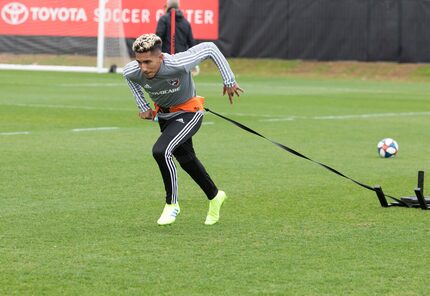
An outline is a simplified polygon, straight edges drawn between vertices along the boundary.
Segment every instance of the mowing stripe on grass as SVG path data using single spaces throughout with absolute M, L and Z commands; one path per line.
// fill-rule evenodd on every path
M 101 131 L 116 130 L 120 128 L 118 127 L 96 127 L 92 128 L 80 128 L 72 129 L 73 132 L 80 132 L 97 131 Z
M 46 108 L 70 109 L 72 109 L 93 110 L 108 111 L 126 111 L 128 112 L 133 111 L 137 111 L 137 109 L 133 108 L 113 108 L 105 107 L 99 108 L 101 107 L 85 106 L 83 105 L 79 106 L 75 105 L 45 104 L 36 104 L 14 103 L 1 103 L 0 101 L 0 105 L 20 107 Z M 273 115 L 263 114 L 256 114 L 236 113 L 225 113 L 228 115 L 238 116 L 259 117 L 270 117 L 268 118 L 274 117 Z
M 283 86 L 277 86 L 275 90 L 271 87 L 263 84 L 253 85 L 249 84 L 245 84 L 244 87 L 247 91 L 252 91 L 252 93 L 260 93 L 262 92 L 267 93 L 268 90 L 272 92 L 281 92 L 283 96 L 302 95 L 319 94 L 348 93 L 381 93 L 385 94 L 394 93 L 398 94 L 398 91 L 392 90 L 386 90 L 367 88 L 363 88 L 359 87 L 355 88 L 351 87 L 337 87 L 335 86 L 331 87 L 309 86 L 304 87 L 300 86 L 287 85 Z M 220 87 L 218 83 L 203 82 L 199 82 L 198 85 L 208 87 L 212 86 L 216 88 Z
M 385 113 L 363 114 L 332 115 L 322 116 L 290 116 L 283 117 L 278 115 L 263 114 L 241 113 L 225 113 L 226 116 L 261 117 L 265 118 L 258 121 L 265 122 L 278 122 L 282 121 L 305 120 L 334 120 L 357 119 L 362 119 L 382 117 L 413 116 L 425 116 L 430 115 L 430 112 L 400 112 L 398 113 Z M 0 103 L 0 105 L 23 107 L 48 108 L 73 109 L 93 110 L 108 111 L 124 111 L 128 112 L 132 111 L 136 111 L 136 109 L 130 108 L 104 108 L 88 106 L 64 105 L 44 104 L 40 104 Z

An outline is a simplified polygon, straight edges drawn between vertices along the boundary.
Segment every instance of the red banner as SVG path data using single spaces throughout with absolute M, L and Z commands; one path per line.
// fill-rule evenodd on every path
M 57 36 L 92 37 L 97 36 L 100 13 L 97 0 L 65 0 L 61 1 L 39 0 L 0 0 L 0 35 L 24 35 Z M 125 37 L 134 38 L 142 34 L 155 32 L 158 19 L 165 13 L 165 0 L 107 0 L 105 12 L 105 36 L 110 37 L 117 37 L 125 34 Z M 180 9 L 191 24 L 195 39 L 218 39 L 218 0 L 181 0 Z

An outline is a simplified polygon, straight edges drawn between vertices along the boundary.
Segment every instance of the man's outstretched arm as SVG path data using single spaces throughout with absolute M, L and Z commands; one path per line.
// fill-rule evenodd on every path
M 239 97 L 239 92 L 243 92 L 243 89 L 239 87 L 235 79 L 235 77 L 226 59 L 215 44 L 211 42 L 205 42 L 197 45 L 184 52 L 176 54 L 170 59 L 165 61 L 166 65 L 169 65 L 178 67 L 182 66 L 187 71 L 189 71 L 206 59 L 209 58 L 213 61 L 218 68 L 222 77 L 224 84 L 223 94 L 228 94 L 230 102 L 231 104 L 233 101 L 233 97 L 235 94 Z

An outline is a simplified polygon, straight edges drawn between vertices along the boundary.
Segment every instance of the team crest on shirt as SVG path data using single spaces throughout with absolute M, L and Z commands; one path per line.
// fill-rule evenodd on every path
M 179 78 L 176 78 L 168 80 L 168 83 L 171 85 L 177 87 L 175 86 L 179 86 L 180 82 Z

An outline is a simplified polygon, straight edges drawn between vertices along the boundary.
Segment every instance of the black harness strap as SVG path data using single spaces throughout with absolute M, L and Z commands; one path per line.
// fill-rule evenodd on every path
M 310 161 L 317 164 L 334 173 L 353 182 L 358 185 L 371 191 L 376 192 L 376 191 L 373 187 L 357 181 L 350 177 L 333 168 L 318 161 L 316 161 L 306 156 L 295 150 L 275 141 L 265 137 L 261 134 L 250 128 L 236 121 L 226 117 L 209 109 L 210 108 L 205 108 L 206 111 L 215 115 L 231 123 L 248 132 L 258 136 L 264 139 L 269 141 L 275 145 L 287 151 L 292 154 Z M 409 207 L 410 206 L 401 200 L 386 194 L 384 195 L 388 197 L 405 206 Z

